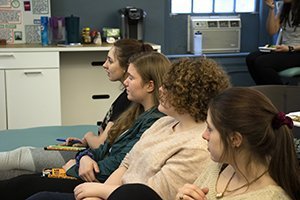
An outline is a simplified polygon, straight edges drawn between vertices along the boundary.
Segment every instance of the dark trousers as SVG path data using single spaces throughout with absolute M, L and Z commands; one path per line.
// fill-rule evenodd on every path
M 37 193 L 33 195 L 27 199 L 25 200 L 75 200 L 74 193 L 67 193 L 51 192 L 40 192 L 38 193 Z
M 296 67 L 300 67 L 300 52 L 275 52 L 267 53 L 256 51 L 258 52 L 253 52 L 249 54 L 246 58 L 247 67 L 250 74 L 257 85 L 272 85 L 270 84 L 278 85 L 283 84 L 278 72 L 289 68 Z
M 75 187 L 84 182 L 81 180 L 59 179 L 41 177 L 41 174 L 31 174 L 29 175 L 24 175 L 13 178 L 8 180 L 0 181 L 1 199 L 6 199 L 23 200 L 38 192 L 45 191 L 72 193 Z
M 162 198 L 152 189 L 146 185 L 140 184 L 124 184 L 118 188 L 109 196 L 108 200 L 152 200 L 162 200 Z
M 154 190 L 147 186 L 142 184 L 125 184 L 116 189 L 109 197 L 108 200 L 162 200 L 161 198 Z M 49 192 L 41 192 L 37 194 L 36 194 L 28 199 L 26 200 L 74 200 L 74 194 L 61 193 Z

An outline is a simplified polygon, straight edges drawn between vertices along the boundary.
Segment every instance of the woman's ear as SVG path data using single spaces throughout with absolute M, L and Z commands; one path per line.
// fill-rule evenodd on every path
M 232 147 L 233 147 L 237 148 L 241 146 L 243 140 L 243 136 L 238 132 L 234 132 L 230 138 Z
M 147 84 L 146 88 L 147 86 L 147 92 L 150 93 L 154 91 L 155 89 L 155 85 L 153 80 L 150 80 Z

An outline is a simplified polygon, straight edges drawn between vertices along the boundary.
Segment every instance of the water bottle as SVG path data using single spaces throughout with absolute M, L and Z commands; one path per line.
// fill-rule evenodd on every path
M 198 31 L 194 33 L 194 47 L 193 51 L 195 55 L 201 55 L 202 53 L 202 33 L 199 31 Z
M 41 40 L 42 46 L 47 46 L 48 44 L 48 17 L 46 16 L 41 16 Z

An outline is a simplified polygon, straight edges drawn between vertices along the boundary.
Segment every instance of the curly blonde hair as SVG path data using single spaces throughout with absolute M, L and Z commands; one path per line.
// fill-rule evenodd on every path
M 220 67 L 219 67 L 217 63 L 211 59 L 203 58 L 198 59 L 182 59 L 174 62 L 171 67 L 171 70 L 165 75 L 162 87 L 163 87 L 163 92 L 161 96 L 161 103 L 167 105 L 174 107 L 177 112 L 181 114 L 188 113 L 197 121 L 206 121 L 208 107 L 210 100 L 218 94 L 229 87 L 230 87 L 230 81 L 228 76 L 224 70 Z

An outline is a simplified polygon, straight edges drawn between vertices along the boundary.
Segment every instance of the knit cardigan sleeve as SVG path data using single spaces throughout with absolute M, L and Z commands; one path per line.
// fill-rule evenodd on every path
M 163 167 L 153 176 L 148 179 L 147 185 L 154 189 L 161 197 L 163 199 L 174 199 L 176 196 L 169 196 L 177 193 L 178 188 L 183 186 L 186 183 L 193 183 L 198 176 L 205 167 L 207 162 L 210 158 L 205 150 L 198 149 L 194 149 L 188 148 L 190 149 L 183 149 L 169 159 L 167 161 Z
M 167 117 L 163 117 L 159 119 L 155 122 L 146 130 L 145 131 L 143 135 L 142 134 L 141 138 L 142 140 L 145 136 L 145 138 L 149 135 L 154 132 L 161 127 L 161 124 L 165 121 L 163 120 Z M 127 168 L 129 167 L 132 160 L 134 159 L 132 159 L 132 155 L 129 151 L 129 154 L 128 152 L 122 161 L 120 165 L 121 168 L 121 166 Z M 132 147 L 134 148 L 130 151 L 134 151 L 135 147 Z

